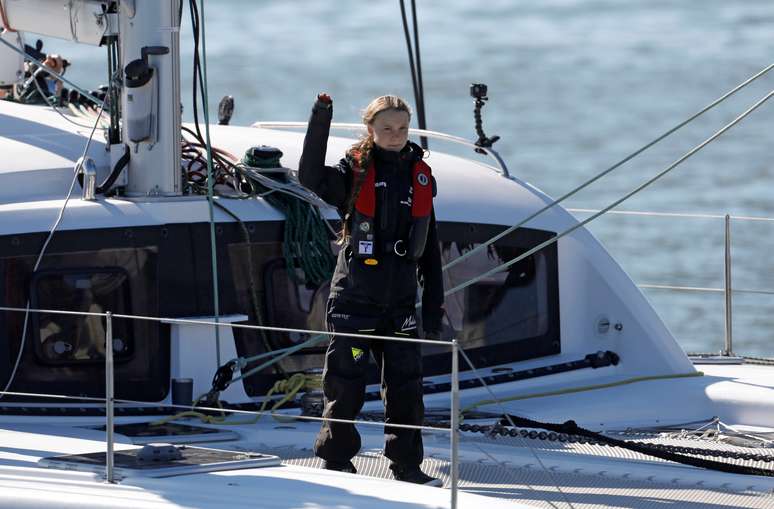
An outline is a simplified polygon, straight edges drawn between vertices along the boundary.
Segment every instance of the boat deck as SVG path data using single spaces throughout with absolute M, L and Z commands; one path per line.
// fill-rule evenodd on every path
M 605 508 L 660 509 L 667 506 L 689 509 L 708 508 L 718 509 L 723 508 L 768 509 L 774 506 L 774 492 L 759 485 L 760 478 L 738 476 L 741 484 L 709 487 L 698 469 L 678 465 L 615 448 L 586 444 L 549 444 L 521 438 L 483 438 L 463 438 L 462 450 L 477 450 L 486 456 L 475 460 L 471 458 L 460 463 L 460 488 L 466 492 L 512 500 L 519 503 L 542 508 L 571 508 L 580 509 Z M 353 461 L 360 475 L 382 478 L 391 478 L 388 459 L 377 451 L 360 453 Z M 282 447 L 265 451 L 282 457 L 283 464 L 316 468 L 322 468 L 322 461 L 307 448 Z M 450 463 L 444 453 L 425 458 L 423 468 L 429 474 L 443 480 L 445 489 L 450 485 Z M 561 450 L 583 458 L 584 466 L 568 467 L 552 453 Z M 665 471 L 658 473 L 651 468 L 651 475 L 644 475 L 643 468 L 650 462 L 662 463 Z M 774 464 L 763 462 L 748 462 L 748 464 L 770 469 Z M 746 449 L 746 452 L 766 453 L 765 449 Z M 743 487 L 746 478 L 750 487 Z M 675 476 L 667 481 L 666 474 Z M 739 448 L 725 446 L 730 450 Z

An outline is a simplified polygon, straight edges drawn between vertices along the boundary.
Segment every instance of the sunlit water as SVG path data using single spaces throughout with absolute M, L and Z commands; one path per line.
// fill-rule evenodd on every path
M 630 0 L 437 1 L 418 1 L 428 128 L 474 139 L 470 82 L 488 83 L 490 100 L 484 111 L 485 131 L 503 137 L 496 145 L 513 173 L 555 196 L 562 195 L 694 113 L 774 60 L 774 4 L 769 0 Z M 261 120 L 305 120 L 316 92 L 327 90 L 335 99 L 335 121 L 356 122 L 359 110 L 374 96 L 392 92 L 413 100 L 398 2 L 209 0 L 205 4 L 209 85 L 212 108 L 225 93 L 236 97 L 235 125 Z M 774 150 L 774 104 L 772 100 L 742 123 L 649 188 L 616 208 L 626 210 L 773 217 Z M 710 288 L 723 287 L 723 220 L 610 215 L 593 222 L 591 228 L 637 283 Z M 774 88 L 774 72 L 568 202 L 570 208 L 601 209 L 666 167 Z M 724 330 L 724 295 L 720 293 L 643 290 L 687 351 L 718 351 L 722 346 Z M 771 255 L 774 250 L 774 222 L 733 221 L 732 225 L 733 287 L 741 289 L 774 291 Z M 735 350 L 744 354 L 774 355 L 774 295 L 736 293 L 733 310 Z M 68 75 L 91 87 L 104 80 L 104 51 L 46 39 L 46 51 L 58 50 L 75 62 Z M 186 11 L 182 36 L 185 115 L 190 120 L 191 35 Z M 430 149 L 456 150 L 434 143 Z M 502 218 L 507 225 L 521 218 Z

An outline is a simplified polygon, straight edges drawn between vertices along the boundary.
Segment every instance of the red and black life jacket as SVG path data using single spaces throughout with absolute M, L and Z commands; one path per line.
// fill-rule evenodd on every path
M 376 197 L 375 181 L 376 173 L 375 163 L 371 161 L 363 178 L 358 167 L 353 165 L 353 179 L 363 179 L 350 219 L 350 233 L 353 256 L 357 258 L 377 260 L 379 256 L 391 252 L 396 255 L 408 257 L 415 260 L 419 259 L 424 251 L 429 229 L 432 209 L 433 191 L 431 168 L 421 159 L 414 163 L 412 170 L 411 212 L 411 223 L 407 239 L 399 239 L 389 245 L 385 243 L 377 243 L 375 227 Z M 357 154 L 353 159 L 358 160 Z

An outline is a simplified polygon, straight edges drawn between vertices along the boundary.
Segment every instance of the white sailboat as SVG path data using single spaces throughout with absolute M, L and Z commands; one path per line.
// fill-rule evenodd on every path
M 96 106 L 82 107 L 75 96 L 70 107 L 0 100 L 0 389 L 0 507 L 207 507 L 326 508 L 535 507 L 773 507 L 774 365 L 729 355 L 700 359 L 688 358 L 635 284 L 575 217 L 536 188 L 508 174 L 501 160 L 465 159 L 433 150 L 428 159 L 442 191 L 435 202 L 448 292 L 443 344 L 425 344 L 426 471 L 445 480 L 441 489 L 392 481 L 383 455 L 379 392 L 375 370 L 362 417 L 363 449 L 355 460 L 358 476 L 323 470 L 310 449 L 319 424 L 315 371 L 323 364 L 325 283 L 313 283 L 285 252 L 288 217 L 269 200 L 272 193 L 289 193 L 335 225 L 339 216 L 292 182 L 304 137 L 280 124 L 180 126 L 179 0 L 2 0 L 2 85 L 39 87 L 38 75 L 24 76 L 22 32 L 41 33 L 108 48 L 111 83 Z M 243 154 L 257 145 L 276 147 L 283 155 L 274 168 L 249 167 L 227 154 Z M 210 140 L 221 168 L 240 168 L 207 180 L 206 154 L 197 131 Z M 353 142 L 346 135 L 329 140 L 329 164 Z M 430 132 L 415 133 L 456 142 L 465 140 Z M 210 200 L 202 191 L 210 182 L 219 196 Z M 491 243 L 514 223 L 520 227 Z

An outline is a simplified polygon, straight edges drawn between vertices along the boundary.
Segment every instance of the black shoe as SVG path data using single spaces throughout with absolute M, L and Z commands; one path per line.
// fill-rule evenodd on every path
M 423 472 L 418 465 L 405 465 L 393 464 L 390 467 L 396 480 L 430 486 L 441 487 L 443 483 L 440 479 L 435 478 L 428 475 Z
M 339 461 L 329 461 L 325 460 L 323 463 L 323 467 L 324 469 L 356 474 L 357 471 L 353 463 L 350 461 L 343 462 Z

